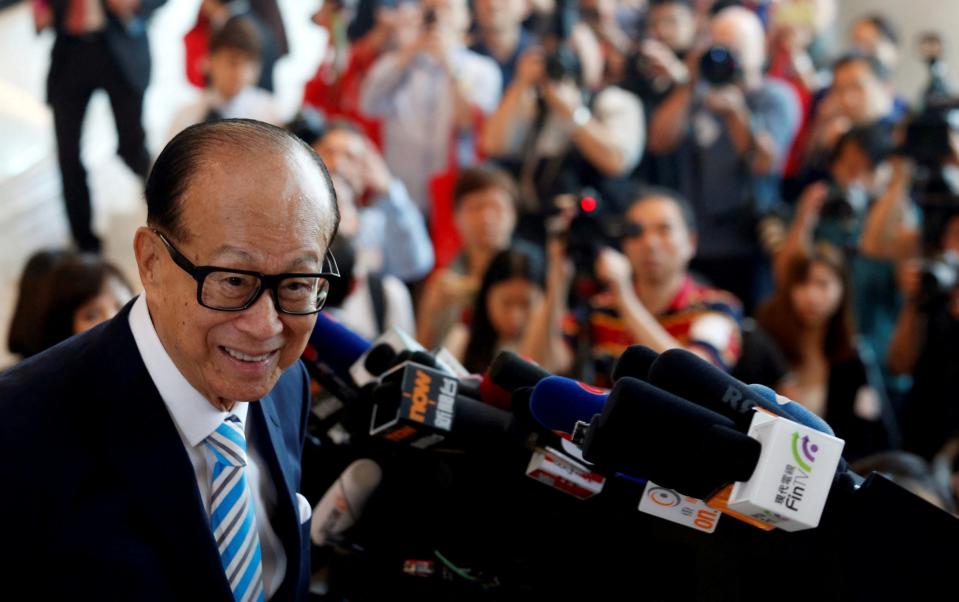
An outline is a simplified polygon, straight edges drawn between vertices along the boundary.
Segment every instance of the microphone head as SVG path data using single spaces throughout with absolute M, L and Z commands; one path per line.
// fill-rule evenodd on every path
M 584 458 L 601 466 L 606 466 L 635 477 L 644 477 L 687 495 L 704 499 L 728 483 L 739 480 L 748 480 L 758 460 L 761 447 L 759 442 L 738 431 L 732 420 L 637 379 L 625 377 L 616 382 L 601 415 L 593 420 L 583 447 Z
M 568 433 L 573 433 L 576 422 L 581 421 L 588 422 L 593 416 L 602 412 L 607 400 L 606 392 L 571 379 L 558 376 L 550 376 L 539 381 L 533 389 L 529 404 L 530 412 L 536 421 L 548 429 Z
M 787 417 L 794 421 L 834 437 L 835 435 L 833 429 L 821 418 L 800 404 L 783 396 L 779 395 L 774 391 L 768 387 L 758 384 L 751 384 L 747 387 L 757 395 L 765 399 L 770 403 L 775 403 L 788 415 Z
M 488 371 L 483 374 L 479 387 L 480 399 L 486 403 L 498 408 L 509 411 L 512 407 L 512 397 L 510 392 L 494 383 L 490 377 Z
M 319 312 L 315 325 L 309 339 L 309 344 L 315 357 L 309 359 L 323 362 L 327 364 L 339 374 L 349 375 L 349 369 L 370 347 L 371 343 L 335 319 L 330 314 Z
M 533 387 L 541 380 L 552 375 L 548 371 L 510 351 L 502 351 L 494 359 L 489 368 L 488 373 L 492 381 L 500 387 L 511 392 L 524 387 Z
M 786 412 L 776 403 L 771 403 L 755 393 L 746 385 L 700 357 L 684 349 L 671 349 L 662 353 L 649 369 L 649 382 L 662 389 L 720 414 L 734 421 L 741 432 L 746 432 L 752 420 L 754 406 L 758 406 L 775 415 L 788 418 Z
M 428 352 L 419 350 L 415 350 L 410 354 L 409 361 L 424 366 L 431 368 L 436 368 L 437 366 L 436 358 Z
M 342 478 L 351 480 L 355 484 L 357 488 L 364 490 L 372 490 L 378 486 L 382 478 L 382 469 L 378 463 L 368 458 L 363 458 L 355 461 L 348 466 L 344 473 Z
M 364 360 L 364 366 L 367 371 L 374 376 L 379 376 L 392 366 L 397 355 L 391 346 L 385 343 L 378 343 L 369 351 Z
M 650 348 L 642 345 L 632 345 L 625 350 L 617 360 L 613 369 L 612 378 L 614 382 L 623 377 L 629 377 L 636 378 L 640 380 L 648 380 L 649 369 L 659 356 L 659 354 Z

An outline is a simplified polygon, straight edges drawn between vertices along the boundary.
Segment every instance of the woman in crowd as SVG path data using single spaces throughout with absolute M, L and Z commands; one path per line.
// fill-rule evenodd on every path
M 792 379 L 782 392 L 824 418 L 846 442 L 843 456 L 853 459 L 893 447 L 896 439 L 893 419 L 870 361 L 860 349 L 854 337 L 847 269 L 840 250 L 821 242 L 809 253 L 797 253 L 789 262 L 783 281 L 773 297 L 758 313 L 759 323 L 777 342 L 792 367 Z
M 46 299 L 41 301 L 43 308 L 40 323 L 35 325 L 42 334 L 41 341 L 43 349 L 49 348 L 74 335 L 85 331 L 113 317 L 133 297 L 132 288 L 117 268 L 99 256 L 90 254 L 78 254 L 65 257 L 50 273 Z
M 499 351 L 506 350 L 521 352 L 524 338 L 533 315 L 543 301 L 544 285 L 543 265 L 541 259 L 534 251 L 523 246 L 514 245 L 496 254 L 491 261 L 482 281 L 468 326 L 463 323 L 456 324 L 447 337 L 445 346 L 460 359 L 468 370 L 474 373 L 483 373 Z

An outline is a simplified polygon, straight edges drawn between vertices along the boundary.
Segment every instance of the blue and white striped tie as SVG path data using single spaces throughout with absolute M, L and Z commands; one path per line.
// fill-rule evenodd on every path
M 262 577 L 261 552 L 251 494 L 245 475 L 246 457 L 246 442 L 239 418 L 232 414 L 204 441 L 215 457 L 212 479 L 211 498 L 211 528 L 217 544 L 225 572 L 236 601 L 265 601 Z

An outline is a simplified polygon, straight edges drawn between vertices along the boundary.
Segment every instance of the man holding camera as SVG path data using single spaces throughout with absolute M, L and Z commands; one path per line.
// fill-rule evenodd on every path
M 378 59 L 369 72 L 362 88 L 360 106 L 362 113 L 384 119 L 384 152 L 387 163 L 402 182 L 422 210 L 428 214 L 430 207 L 429 183 L 431 178 L 446 170 L 454 156 L 459 165 L 471 164 L 473 131 L 479 117 L 491 113 L 499 103 L 501 84 L 500 70 L 495 62 L 470 50 L 464 45 L 465 35 L 470 26 L 470 14 L 465 0 L 426 0 L 421 3 L 422 11 L 421 29 L 411 43 Z
M 685 199 L 668 189 L 648 188 L 640 193 L 625 212 L 625 225 L 620 252 L 607 247 L 599 250 L 594 267 L 596 279 L 605 289 L 588 299 L 584 314 L 580 310 L 568 319 L 579 340 L 586 340 L 590 355 L 590 367 L 578 376 L 605 385 L 614 362 L 629 345 L 642 344 L 659 352 L 678 347 L 685 348 L 726 370 L 730 370 L 738 360 L 741 348 L 741 305 L 733 295 L 695 281 L 687 271 L 699 239 L 691 206 Z M 547 298 L 554 300 L 554 307 L 544 304 L 532 324 L 545 324 L 547 311 L 555 316 L 566 314 L 566 292 L 574 275 L 568 261 L 551 249 Z M 555 318 L 552 327 L 559 327 Z
M 778 187 L 783 165 L 799 124 L 799 103 L 794 93 L 786 84 L 764 78 L 765 40 L 761 24 L 755 13 L 740 7 L 729 7 L 719 12 L 711 22 L 712 47 L 700 54 L 699 66 L 690 66 L 691 76 L 689 83 L 676 87 L 654 114 L 650 126 L 649 151 L 658 154 L 677 152 L 679 161 L 678 188 L 692 202 L 700 231 L 706 234 L 701 241 L 697 260 L 692 266 L 720 287 L 735 293 L 749 309 L 762 294 L 763 276 L 767 274 L 755 231 L 756 216 L 767 211 L 779 200 Z

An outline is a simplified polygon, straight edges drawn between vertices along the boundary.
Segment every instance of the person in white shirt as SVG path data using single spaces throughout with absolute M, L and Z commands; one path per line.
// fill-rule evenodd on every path
M 261 71 L 261 38 L 254 24 L 246 16 L 231 17 L 210 39 L 209 70 L 209 86 L 191 102 L 180 109 L 173 119 L 167 138 L 171 139 L 181 131 L 191 125 L 216 119 L 237 118 L 253 119 L 275 125 L 281 125 L 282 120 L 272 94 L 256 86 Z
M 492 113 L 500 100 L 501 74 L 495 61 L 465 48 L 464 39 L 471 23 L 466 0 L 423 0 L 423 27 L 412 43 L 377 60 L 364 81 L 361 94 L 361 110 L 370 116 L 382 118 L 385 126 L 384 146 L 387 164 L 405 185 L 411 196 L 426 214 L 430 210 L 429 183 L 431 178 L 445 171 L 454 157 L 459 166 L 473 163 L 475 128 L 479 118 Z

